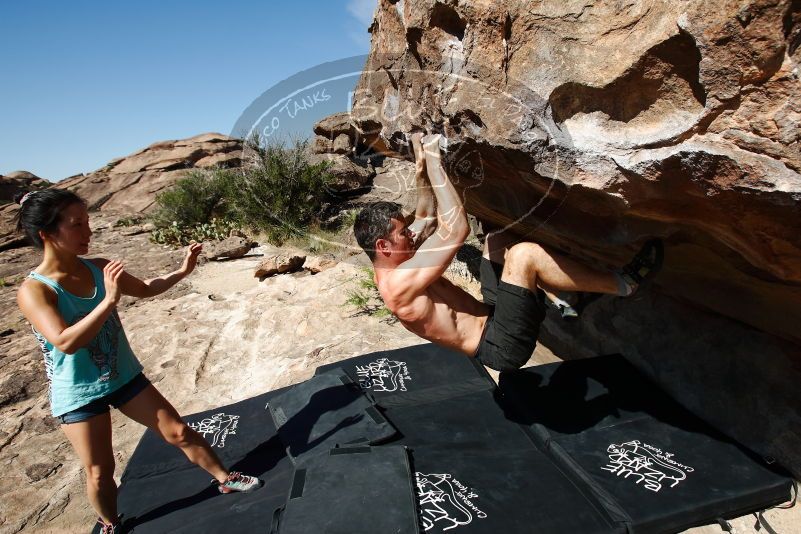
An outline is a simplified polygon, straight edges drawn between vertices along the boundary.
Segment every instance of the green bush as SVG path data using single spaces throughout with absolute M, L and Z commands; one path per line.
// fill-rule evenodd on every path
M 194 170 L 187 173 L 186 177 L 179 180 L 172 187 L 156 196 L 157 208 L 151 216 L 151 220 L 157 228 L 165 228 L 172 227 L 174 222 L 179 228 L 190 228 L 209 222 L 216 215 L 221 218 L 226 218 L 224 192 L 227 175 L 233 171 L 216 168 L 209 170 Z
M 257 137 L 246 142 L 247 161 L 241 169 L 216 169 L 191 171 L 171 188 L 156 197 L 157 208 L 150 219 L 161 232 L 154 240 L 185 241 L 187 235 L 200 233 L 199 227 L 210 222 L 213 218 L 232 227 L 245 228 L 264 233 L 270 242 L 280 245 L 289 238 L 301 238 L 307 235 L 311 227 L 319 227 L 319 220 L 328 199 L 328 185 L 331 179 L 327 162 L 312 164 L 309 160 L 308 141 L 295 141 L 289 146 L 279 142 L 263 147 Z
M 304 236 L 310 227 L 318 223 L 328 197 L 328 187 L 331 177 L 328 172 L 329 162 L 322 162 L 314 164 L 309 161 L 308 141 L 303 140 L 295 141 L 288 147 L 281 141 L 263 147 L 255 137 L 246 143 L 246 149 L 251 157 L 241 172 L 233 172 L 226 176 L 225 189 L 231 216 L 244 227 L 265 233 L 269 241 L 279 245 L 289 238 Z

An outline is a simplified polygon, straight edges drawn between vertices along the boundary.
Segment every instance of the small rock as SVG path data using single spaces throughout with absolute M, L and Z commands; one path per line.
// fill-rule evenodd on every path
M 34 464 L 26 468 L 25 472 L 30 481 L 35 482 L 46 478 L 55 472 L 63 464 L 56 462 L 52 462 L 50 463 L 40 463 Z
M 259 278 L 263 278 L 279 274 L 290 272 L 294 272 L 300 270 L 306 260 L 306 256 L 290 254 L 278 254 L 264 259 L 256 270 L 254 276 Z
M 222 258 L 227 258 L 231 259 L 240 258 L 249 252 L 252 247 L 252 242 L 248 239 L 237 236 L 233 236 L 222 241 L 205 246 L 207 259 L 218 260 Z
M 308 257 L 303 265 L 303 268 L 312 274 L 316 274 L 323 271 L 331 268 L 337 265 L 337 262 L 333 254 L 327 254 L 320 256 L 314 256 Z
M 324 154 L 332 152 L 334 147 L 332 141 L 325 137 L 317 135 L 313 141 L 311 147 L 312 153 L 317 154 Z
M 45 377 L 37 370 L 27 369 L 16 372 L 8 377 L 4 382 L 0 383 L 0 407 L 13 404 L 20 401 L 31 397 L 37 394 L 47 387 Z
M 57 419 L 51 416 L 46 416 L 42 418 L 34 418 L 25 422 L 25 429 L 26 431 L 40 435 L 52 432 L 58 429 L 60 423 Z
M 334 139 L 333 144 L 333 152 L 339 154 L 349 154 L 352 150 L 352 144 L 349 136 L 343 133 L 339 135 Z
M 142 234 L 147 232 L 150 230 L 145 229 L 144 225 L 137 225 L 128 228 L 122 231 L 120 235 L 127 236 L 132 236 Z

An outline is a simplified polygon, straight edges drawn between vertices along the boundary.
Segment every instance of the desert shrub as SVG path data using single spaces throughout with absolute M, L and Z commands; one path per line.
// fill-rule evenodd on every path
M 319 219 L 329 197 L 328 184 L 331 180 L 327 162 L 313 163 L 309 160 L 308 141 L 300 140 L 289 144 L 278 142 L 262 147 L 257 137 L 246 141 L 245 151 L 248 156 L 242 168 L 228 169 L 194 170 L 156 198 L 157 206 L 151 218 L 158 230 L 153 239 L 158 242 L 186 242 L 186 236 L 203 234 L 202 226 L 216 217 L 218 226 L 224 224 L 234 228 L 245 228 L 264 233 L 269 241 L 279 245 L 289 238 L 304 238 L 312 227 L 319 227 Z
M 356 287 L 348 292 L 344 305 L 356 308 L 358 315 L 362 314 L 376 317 L 387 323 L 392 324 L 398 320 L 384 303 L 374 279 L 374 274 L 372 269 L 368 268 L 363 268 L 361 274 L 356 280 Z
M 323 228 L 316 224 L 313 224 L 300 235 L 295 235 L 287 238 L 283 243 L 283 245 L 302 250 L 312 254 L 321 254 L 338 252 L 342 248 L 340 230 L 331 230 Z
M 278 142 L 262 147 L 256 138 L 247 142 L 246 149 L 250 156 L 241 172 L 233 172 L 226 176 L 225 191 L 232 218 L 244 227 L 265 233 L 269 241 L 279 245 L 289 238 L 304 236 L 312 226 L 318 223 L 329 195 L 328 184 L 331 179 L 327 162 L 312 163 L 309 159 L 308 140 L 297 140 L 289 144 Z
M 157 207 L 150 218 L 157 228 L 168 228 L 174 226 L 181 228 L 191 228 L 210 222 L 215 215 L 222 219 L 226 218 L 226 211 L 224 194 L 227 175 L 233 171 L 226 169 L 215 168 L 208 170 L 190 170 L 185 177 L 177 181 L 172 187 L 157 195 L 156 200 Z

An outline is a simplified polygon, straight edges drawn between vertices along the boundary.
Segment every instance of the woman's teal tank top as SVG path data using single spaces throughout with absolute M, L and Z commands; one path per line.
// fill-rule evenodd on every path
M 56 417 L 81 407 L 122 387 L 142 371 L 142 365 L 133 354 L 116 310 L 109 316 L 98 334 L 90 343 L 73 354 L 67 354 L 57 348 L 33 328 L 34 333 L 43 351 L 46 371 L 50 386 L 50 397 L 52 413 Z M 51 287 L 58 295 L 58 309 L 65 322 L 71 326 L 90 313 L 105 297 L 105 290 L 102 271 L 90 261 L 80 259 L 91 270 L 96 291 L 92 297 L 82 298 L 67 291 L 56 282 L 33 271 L 28 276 Z

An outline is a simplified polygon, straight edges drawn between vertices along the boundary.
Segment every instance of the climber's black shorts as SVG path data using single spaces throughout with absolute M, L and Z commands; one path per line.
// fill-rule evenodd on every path
M 528 361 L 535 348 L 540 326 L 546 315 L 546 309 L 544 301 L 544 293 L 538 289 L 536 293 L 526 288 L 507 283 L 501 280 L 495 289 L 496 303 L 487 322 L 475 356 L 482 364 L 499 371 L 518 369 Z

